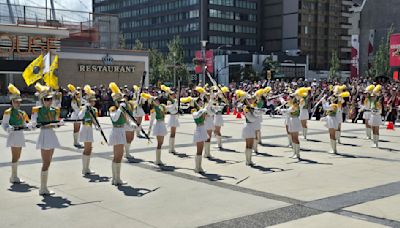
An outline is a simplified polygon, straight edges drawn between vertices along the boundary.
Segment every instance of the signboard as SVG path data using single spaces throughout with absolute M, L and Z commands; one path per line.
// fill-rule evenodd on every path
M 359 35 L 352 35 L 352 40 L 351 59 L 351 77 L 352 79 L 360 77 L 359 76 L 359 46 L 360 48 L 359 41 Z
M 60 41 L 58 38 L 37 36 L 31 36 L 0 34 L 0 57 L 9 57 L 14 55 L 23 56 L 36 56 L 43 52 L 48 52 L 52 50 L 58 51 L 60 48 Z
M 372 66 L 373 60 L 374 47 L 375 31 L 376 30 L 372 29 L 369 32 L 369 37 L 368 54 L 368 68 L 369 70 Z
M 400 34 L 392 34 L 390 38 L 390 66 L 393 67 L 400 67 Z
M 84 64 L 78 64 L 79 70 L 79 72 L 98 72 L 117 73 L 131 73 L 135 72 L 135 66 L 131 65 L 113 65 L 113 63 L 114 59 L 110 56 L 108 54 L 102 58 L 103 64 L 104 65 Z
M 207 50 L 205 54 L 205 58 L 207 69 L 212 75 L 214 71 L 214 64 L 213 66 L 214 58 L 213 50 Z M 196 65 L 195 68 L 195 72 L 196 74 L 200 74 L 203 72 L 202 67 L 202 65 Z M 196 59 L 201 59 L 203 58 L 202 53 L 201 51 L 196 51 L 195 54 Z

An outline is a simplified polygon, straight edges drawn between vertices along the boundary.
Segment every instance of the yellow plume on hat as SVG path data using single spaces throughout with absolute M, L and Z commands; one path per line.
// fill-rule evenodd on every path
M 76 89 L 74 85 L 70 84 L 67 85 L 67 86 L 71 93 L 72 92 L 76 92 Z
M 8 87 L 8 90 L 10 94 L 16 95 L 20 95 L 20 91 L 17 89 L 19 88 L 17 88 L 12 84 L 10 83 Z
M 90 85 L 85 85 L 84 88 L 85 93 L 88 95 L 93 95 L 96 93 L 91 89 Z
M 182 103 L 190 103 L 192 99 L 192 97 L 188 96 L 190 97 L 181 98 L 180 101 Z
M 152 96 L 150 94 L 146 93 L 141 93 L 141 98 L 148 100 L 152 98 Z
M 300 87 L 302 88 L 298 88 L 295 92 L 295 96 L 296 95 L 300 97 L 306 97 L 308 94 L 308 90 L 309 92 L 308 88 L 304 87 Z
M 35 89 L 40 93 L 46 92 L 49 91 L 50 88 L 47 86 L 41 85 L 38 81 L 35 85 Z
M 221 90 L 224 94 L 225 93 L 229 92 L 229 88 L 225 86 L 221 88 Z
M 261 97 L 264 93 L 264 89 L 260 89 L 256 91 L 255 94 L 256 96 Z
M 375 88 L 375 86 L 373 85 L 368 86 L 365 90 L 366 91 L 372 93 Z
M 109 89 L 111 90 L 113 94 L 117 94 L 122 92 L 120 90 L 119 88 L 115 82 L 111 82 L 109 85 Z
M 197 86 L 195 89 L 195 90 L 201 94 L 204 94 L 206 92 L 204 88 L 202 87 Z
M 373 93 L 378 94 L 380 91 L 381 93 L 382 86 L 381 85 L 377 85 L 373 90 Z
M 171 93 L 171 91 L 170 87 L 164 86 L 166 85 L 161 85 L 161 90 L 167 93 Z
M 342 92 L 342 94 L 341 92 L 339 96 L 343 98 L 351 97 L 350 96 L 350 92 Z
M 247 95 L 247 93 L 245 91 L 241 90 L 236 90 L 236 92 L 235 93 L 237 98 L 239 99 L 243 97 L 246 97 Z
M 270 93 L 272 89 L 271 87 L 265 87 L 264 89 L 264 93 Z
M 133 88 L 136 93 L 139 89 L 140 88 L 136 85 L 133 85 Z
M 333 89 L 333 85 L 329 85 L 329 91 L 332 91 Z

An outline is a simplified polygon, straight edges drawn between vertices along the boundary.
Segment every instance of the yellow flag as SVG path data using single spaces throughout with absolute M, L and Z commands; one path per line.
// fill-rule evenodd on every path
M 55 90 L 57 90 L 59 89 L 58 80 L 58 55 L 56 55 L 50 67 L 50 71 L 45 74 L 43 79 L 46 84 L 46 85 Z
M 29 86 L 37 81 L 42 78 L 43 66 L 43 57 L 41 54 L 40 56 L 30 63 L 28 67 L 24 70 L 23 75 L 23 77 L 27 85 L 28 86 Z

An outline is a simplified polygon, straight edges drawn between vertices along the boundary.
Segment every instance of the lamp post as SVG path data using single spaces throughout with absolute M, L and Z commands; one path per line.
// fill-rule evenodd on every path
M 220 71 L 217 71 L 216 76 L 216 80 L 218 84 L 219 82 L 219 72 L 224 69 L 228 67 L 229 65 L 230 64 L 226 65 L 227 63 L 226 54 L 225 57 L 225 62 L 224 60 L 225 66 L 220 69 Z M 217 48 L 216 51 L 217 49 L 217 53 L 218 55 L 220 54 L 220 50 L 223 48 L 230 48 L 233 46 L 229 44 L 225 44 L 227 45 L 222 45 Z M 214 63 L 216 62 L 214 58 Z
M 201 86 L 203 86 L 205 85 L 206 71 L 206 46 L 208 42 L 207 40 L 203 40 L 199 42 L 201 42 L 201 49 L 203 62 L 202 69 L 202 76 L 200 77 L 199 84 L 200 82 Z
M 177 53 L 175 52 L 173 52 L 173 87 L 176 88 L 176 59 Z

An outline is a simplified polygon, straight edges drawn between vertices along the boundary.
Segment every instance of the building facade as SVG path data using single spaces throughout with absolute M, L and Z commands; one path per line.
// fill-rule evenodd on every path
M 123 36 L 127 48 L 133 48 L 136 40 L 140 40 L 146 48 L 160 49 L 164 53 L 168 51 L 168 42 L 178 35 L 181 39 L 184 47 L 185 53 L 184 52 L 186 62 L 191 62 L 195 55 L 195 51 L 200 50 L 200 40 L 208 40 L 207 49 L 216 49 L 224 45 L 232 46 L 232 49 L 255 51 L 260 50 L 261 20 L 260 8 L 262 0 L 166 0 L 162 1 L 158 0 L 134 0 L 124 1 L 102 0 L 93 0 L 93 12 L 98 13 L 109 13 L 119 15 L 120 21 L 120 31 Z
M 264 50 L 271 52 L 283 52 L 287 50 L 300 50 L 302 55 L 308 55 L 310 70 L 328 70 L 332 52 L 336 51 L 341 61 L 341 70 L 349 70 L 351 55 L 351 37 L 349 33 L 351 26 L 349 22 L 350 14 L 350 8 L 353 4 L 353 1 L 343 0 L 264 0 L 262 10 L 262 28 L 263 32 L 262 37 L 262 43 Z

